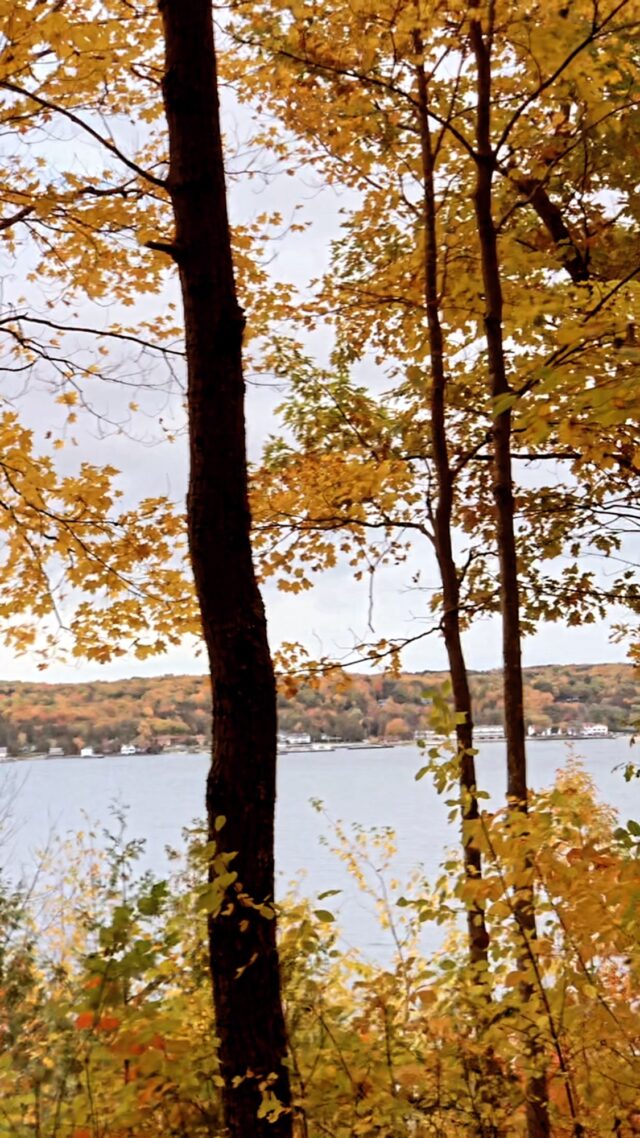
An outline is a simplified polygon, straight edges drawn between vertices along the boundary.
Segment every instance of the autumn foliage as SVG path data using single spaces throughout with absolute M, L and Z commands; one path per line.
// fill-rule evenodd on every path
M 534 797 L 529 828 L 517 832 L 504 814 L 483 815 L 478 827 L 487 872 L 476 888 L 492 932 L 491 1000 L 468 965 L 456 925 L 469 884 L 450 860 L 439 880 L 391 885 L 389 834 L 334 834 L 335 848 L 364 885 L 375 892 L 380 883 L 368 876 L 371 864 L 382 869 L 388 892 L 378 900 L 391 962 L 383 969 L 342 948 L 331 915 L 291 896 L 282 907 L 280 940 L 297 1133 L 311 1138 L 417 1134 L 420 1138 L 523 1134 L 526 1067 L 521 1044 L 534 1022 L 544 1041 L 543 1063 L 549 1082 L 554 1136 L 629 1137 L 637 1132 L 640 1071 L 638 1064 L 638 911 L 640 825 L 618 827 L 577 765 L 562 771 L 555 786 Z M 216 1138 L 221 1132 L 218 1071 L 201 925 L 213 899 L 202 872 L 207 851 L 201 836 L 191 833 L 189 866 L 178 864 L 170 880 L 138 876 L 134 865 L 141 848 L 114 822 L 114 835 L 101 854 L 91 833 L 81 836 L 75 850 L 59 848 L 43 872 L 54 875 L 67 863 L 59 894 L 37 888 L 31 899 L 4 886 L 0 973 L 0 1058 L 3 1130 L 22 1136 L 153 1136 L 170 1133 Z M 514 844 L 532 849 L 541 927 L 525 968 L 536 997 L 524 1008 L 518 994 L 523 975 L 514 965 Z M 420 932 L 429 921 L 441 926 L 442 949 L 426 959 L 420 952 Z M 267 1082 L 262 1088 L 264 1112 L 279 1109 Z
M 32 749 L 46 753 L 51 745 L 62 747 L 68 755 L 77 753 L 84 746 L 108 753 L 132 742 L 143 750 L 204 746 L 210 738 L 210 686 L 205 676 L 169 676 L 107 682 L 60 684 L 0 682 L 0 746 L 7 746 L 12 754 L 28 756 Z M 283 679 L 278 699 L 279 727 L 282 733 L 305 731 L 317 739 L 324 735 L 352 741 L 398 735 L 405 738 L 429 729 L 433 692 L 440 691 L 447 677 L 438 671 L 399 675 L 346 673 L 340 670 L 291 688 Z M 598 665 L 550 666 L 525 670 L 525 707 L 528 723 L 539 730 L 580 731 L 586 722 L 606 724 L 612 732 L 631 729 L 640 717 L 640 699 L 633 665 Z M 471 683 L 477 724 L 501 725 L 499 671 L 471 673 Z M 389 728 L 393 720 L 397 720 L 394 732 Z
M 0 231 L 7 268 L 0 328 L 0 633 L 17 653 L 66 651 L 101 662 L 128 653 L 145 658 L 202 631 L 209 654 L 213 714 L 204 680 L 83 691 L 81 707 L 66 689 L 3 688 L 0 729 L 12 751 L 42 746 L 213 739 L 206 842 L 171 882 L 134 876 L 137 847 L 116 836 L 106 852 L 58 853 L 63 878 L 42 893 L 5 886 L 0 915 L 0 1133 L 35 1138 L 113 1138 L 274 1134 L 344 1138 L 628 1138 L 639 1130 L 638 823 L 617 827 L 577 767 L 543 795 L 527 796 L 525 721 L 548 728 L 597 718 L 624 729 L 637 717 L 637 693 L 620 668 L 534 673 L 522 696 L 521 640 L 545 621 L 561 628 L 597 624 L 616 606 L 616 635 L 637 662 L 640 585 L 626 545 L 638 526 L 639 82 L 640 0 L 260 0 L 216 9 L 216 46 L 209 0 L 52 0 L 23 4 L 0 3 Z M 456 742 L 432 750 L 426 767 L 461 822 L 461 851 L 436 883 L 407 884 L 382 907 L 396 950 L 388 969 L 338 955 L 330 912 L 293 901 L 283 909 L 279 944 L 289 1040 L 286 1063 L 272 894 L 276 732 L 275 683 L 258 583 L 271 580 L 295 598 L 342 561 L 363 584 L 412 557 L 422 564 L 411 585 L 424 591 L 419 632 L 356 644 L 356 660 L 390 665 L 390 675 L 344 680 L 330 660 L 309 661 L 305 644 L 281 646 L 280 726 L 351 737 L 402 737 L 430 723 Z M 301 175 L 296 184 L 340 195 L 340 227 L 302 296 L 268 270 L 277 237 L 305 226 L 269 209 L 229 228 L 224 177 Z M 107 443 L 138 431 L 147 443 L 189 432 L 191 473 L 187 510 L 163 494 L 124 496 L 116 461 L 73 461 L 76 433 L 87 427 Z M 284 386 L 280 435 L 270 439 L 247 484 L 243 394 L 247 374 Z M 473 723 L 504 723 L 509 792 L 507 809 L 488 816 L 475 786 Z M 499 617 L 503 630 L 502 691 L 491 677 L 468 677 L 462 637 L 474 620 Z M 445 640 L 452 690 L 426 693 L 433 676 L 401 676 L 402 649 L 433 634 Z M 248 143 L 223 155 L 217 73 L 246 115 Z M 418 931 L 427 920 L 448 927 L 446 950 L 423 959 Z M 32 425 L 25 393 L 46 394 L 47 424 Z M 209 1005 L 203 947 L 207 924 L 218 1024 Z M 339 847 L 360 881 L 363 850 L 339 837 Z M 157 407 L 181 401 L 186 373 L 186 409 L 166 425 Z M 186 530 L 199 605 L 185 566 Z M 184 322 L 169 296 L 179 278 Z M 455 921 L 465 915 L 468 943 L 460 945 Z M 378 862 L 386 839 L 372 838 Z

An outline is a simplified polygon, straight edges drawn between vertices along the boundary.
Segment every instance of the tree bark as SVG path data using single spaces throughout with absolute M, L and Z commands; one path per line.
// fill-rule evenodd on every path
M 512 434 L 511 408 L 507 405 L 494 414 L 492 471 L 499 564 L 503 659 L 503 693 L 507 755 L 507 795 L 510 810 L 515 813 L 527 813 L 527 776 L 518 566 L 514 518 L 515 514 L 511 464 Z M 497 235 L 493 214 L 493 178 L 497 163 L 491 142 L 491 46 L 493 6 L 489 4 L 489 28 L 486 38 L 479 19 L 470 20 L 470 33 L 477 74 L 476 138 L 476 183 L 474 199 L 485 300 L 485 334 L 491 391 L 494 401 L 509 395 L 511 391 L 507 376 L 503 337 L 503 301 Z M 548 1108 L 548 1092 L 544 1073 L 529 1078 L 527 1088 L 527 1120 L 528 1138 L 549 1138 L 551 1132 Z M 516 888 L 514 912 L 522 945 L 519 955 L 519 967 L 526 970 L 530 962 L 530 946 L 537 936 L 532 886 Z M 538 1064 L 544 1053 L 535 1032 L 528 1041 L 529 1056 Z M 522 1005 L 536 1001 L 534 985 L 526 982 L 519 987 Z M 516 871 L 526 879 L 530 874 L 530 861 L 527 857 Z
M 456 727 L 462 809 L 462 841 L 465 873 L 470 880 L 478 880 L 482 874 L 481 852 L 469 834 L 470 826 L 479 818 L 473 738 L 472 700 L 460 630 L 460 591 L 458 574 L 452 548 L 452 528 L 454 480 L 448 453 L 446 418 L 446 397 L 447 379 L 444 362 L 444 340 L 440 317 L 438 290 L 438 254 L 433 152 L 428 111 L 428 90 L 424 67 L 420 62 L 416 69 L 423 180 L 425 301 L 427 313 L 431 375 L 430 406 L 430 430 L 437 489 L 437 499 L 433 521 L 434 546 L 440 574 L 443 600 L 442 630 L 449 666 L 455 712 L 465 717 Z M 485 978 L 488 974 L 488 937 L 483 909 L 472 901 L 467 907 L 467 942 L 470 964 L 483 967 Z M 421 40 L 416 36 L 416 50 L 422 55 Z
M 559 208 L 550 198 L 542 182 L 535 178 L 511 174 L 512 180 L 519 190 L 528 200 L 559 250 L 562 263 L 573 282 L 577 284 L 588 280 L 590 276 L 588 250 L 584 254 L 580 249 L 565 221 Z
M 170 250 L 179 268 L 184 311 L 187 362 L 190 457 L 188 520 L 190 552 L 209 659 L 213 700 L 212 761 L 206 790 L 210 838 L 222 854 L 234 855 L 229 867 L 238 877 L 226 890 L 224 904 L 209 914 L 209 942 L 225 1123 L 231 1138 L 289 1138 L 291 1131 L 290 1095 L 273 903 L 274 887 L 273 843 L 276 764 L 276 692 L 263 606 L 256 582 L 251 554 L 244 414 L 244 385 L 241 356 L 244 318 L 236 296 L 227 212 L 213 30 L 210 0 L 159 0 L 165 39 L 164 103 L 169 135 L 169 189 L 175 221 L 175 238 Z M 267 1084 L 285 1109 L 272 1121 L 257 1116 Z

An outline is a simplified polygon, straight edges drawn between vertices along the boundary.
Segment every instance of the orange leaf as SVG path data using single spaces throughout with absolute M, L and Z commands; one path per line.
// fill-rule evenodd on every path
M 100 1019 L 97 1025 L 100 1030 L 105 1031 L 110 1031 L 115 1029 L 120 1025 L 120 1020 L 114 1016 L 104 1015 Z
M 90 1011 L 79 1013 L 75 1021 L 75 1029 L 80 1030 L 93 1027 L 95 1019 L 94 1013 Z

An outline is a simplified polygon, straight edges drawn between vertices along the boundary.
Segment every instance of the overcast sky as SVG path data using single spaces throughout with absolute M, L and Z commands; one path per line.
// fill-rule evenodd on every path
M 418 567 L 426 584 L 435 583 L 433 567 L 420 552 L 402 567 L 382 569 L 376 577 L 372 610 L 374 635 L 367 631 L 370 603 L 367 587 L 355 582 L 349 569 L 343 565 L 319 580 L 315 589 L 297 596 L 282 593 L 270 584 L 265 593 L 272 647 L 284 640 L 302 640 L 313 654 L 343 658 L 359 639 L 415 635 L 428 627 L 424 619 L 425 595 L 409 586 Z M 171 430 L 184 422 L 180 398 L 157 394 L 145 403 L 148 418 L 137 421 L 132 431 L 100 439 L 101 429 L 84 419 L 78 447 L 62 452 L 62 462 L 70 468 L 81 459 L 114 464 L 122 471 L 122 486 L 130 499 L 164 493 L 183 501 L 188 477 L 184 436 L 172 444 L 157 444 L 159 418 Z M 314 221 L 310 231 L 285 238 L 275 247 L 272 271 L 280 278 L 294 281 L 301 288 L 327 266 L 329 240 L 339 232 L 339 209 L 346 203 L 333 190 L 320 190 L 312 174 L 301 174 L 294 178 L 282 176 L 265 185 L 261 180 L 233 182 L 230 187 L 232 217 L 245 221 L 268 209 L 280 209 L 286 219 L 292 216 L 295 203 L 302 201 L 304 215 Z M 63 681 L 123 678 L 129 676 L 205 671 L 205 662 L 192 645 L 142 663 L 131 657 L 101 667 L 80 662 L 72 664 L 54 663 L 43 674 L 32 657 L 17 658 L 0 646 L 0 679 Z M 525 664 L 582 663 L 624 660 L 624 647 L 610 644 L 608 624 L 575 629 L 544 625 L 525 645 Z M 278 429 L 274 411 L 283 394 L 270 386 L 248 386 L 247 414 L 249 453 L 256 460 L 267 436 Z M 465 638 L 470 667 L 480 670 L 500 666 L 500 631 L 497 619 L 480 622 Z M 431 635 L 408 650 L 404 662 L 409 669 L 443 669 L 446 665 L 442 643 Z M 35 386 L 20 402 L 21 413 L 43 435 L 52 424 L 52 404 Z M 95 384 L 90 393 L 102 415 L 117 418 L 131 393 Z M 4 289 L 17 268 L 4 265 Z M 327 346 L 315 338 L 314 350 L 322 352 Z M 166 294 L 177 299 L 176 280 Z M 59 407 L 53 414 L 61 423 L 64 415 Z

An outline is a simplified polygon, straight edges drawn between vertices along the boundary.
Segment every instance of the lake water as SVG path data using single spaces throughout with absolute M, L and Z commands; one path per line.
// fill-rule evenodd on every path
M 447 821 L 448 809 L 436 793 L 428 776 L 416 783 L 414 775 L 422 764 L 418 747 L 409 745 L 391 749 L 351 750 L 280 756 L 276 836 L 278 886 L 281 897 L 302 872 L 300 891 L 311 898 L 328 889 L 341 889 L 341 894 L 319 904 L 334 911 L 345 945 L 355 945 L 367 954 L 383 960 L 390 953 L 390 940 L 377 926 L 373 902 L 362 896 L 349 878 L 343 865 L 323 842 L 323 837 L 332 843 L 331 820 L 369 827 L 389 826 L 396 832 L 398 851 L 392 873 L 402 881 L 421 863 L 427 875 L 434 876 L 446 848 L 456 844 L 458 828 Z M 74 834 L 91 823 L 110 824 L 109 804 L 117 803 L 128 807 L 128 834 L 147 841 L 141 865 L 162 874 L 167 866 L 166 845 L 180 847 L 182 828 L 203 815 L 204 788 L 208 763 L 206 755 L 164 755 L 156 756 L 111 757 L 102 759 L 43 759 L 4 765 L 0 773 L 0 799 L 9 805 L 10 819 L 0 850 L 0 863 L 11 878 L 32 874 L 40 850 L 53 835 Z M 627 784 L 617 765 L 640 760 L 640 746 L 630 747 L 629 738 L 577 741 L 572 749 L 594 779 L 602 800 L 619 810 L 622 820 L 640 817 L 640 779 Z M 570 754 L 567 744 L 553 739 L 529 744 L 529 780 L 535 789 L 549 785 Z M 477 761 L 479 783 L 498 804 L 504 793 L 504 743 L 481 743 Z M 440 932 L 433 930 L 427 934 L 426 948 L 434 948 Z M 324 802 L 323 814 L 312 808 L 311 798 Z

